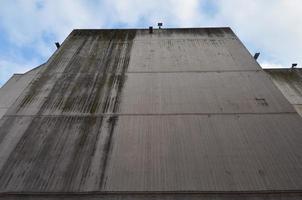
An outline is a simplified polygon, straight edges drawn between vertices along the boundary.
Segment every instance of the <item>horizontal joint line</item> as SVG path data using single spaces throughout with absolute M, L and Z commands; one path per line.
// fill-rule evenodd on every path
M 243 115 L 271 115 L 290 114 L 298 114 L 295 112 L 269 112 L 265 113 L 110 113 L 90 114 L 65 114 L 51 115 L 47 114 L 27 115 L 22 115 L 14 114 L 10 115 L 10 114 L 2 116 L 5 117 L 52 117 L 97 117 L 116 116 L 180 116 L 201 115 L 209 115 L 207 116 L 216 115 L 236 115 L 234 116 Z

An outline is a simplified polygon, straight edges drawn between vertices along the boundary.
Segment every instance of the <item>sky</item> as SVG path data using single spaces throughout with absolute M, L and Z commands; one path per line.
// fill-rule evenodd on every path
M 262 67 L 269 68 L 291 67 L 291 63 L 298 63 L 298 67 L 302 65 L 302 18 L 301 14 L 302 0 L 0 0 L 0 87 L 15 73 L 23 73 L 47 61 L 57 47 L 53 44 L 57 41 L 62 42 L 73 29 L 88 28 L 146 28 L 157 25 L 157 22 L 163 22 L 165 27 L 231 27 L 252 54 L 256 52 L 262 52 L 258 60 Z

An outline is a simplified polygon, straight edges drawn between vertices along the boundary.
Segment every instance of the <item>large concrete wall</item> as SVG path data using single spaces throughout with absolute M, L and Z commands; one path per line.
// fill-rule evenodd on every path
M 288 198 L 297 199 L 301 197 L 302 181 L 302 139 L 301 130 L 302 120 L 291 105 L 263 71 L 234 34 L 229 28 L 211 28 L 207 29 L 172 29 L 154 30 L 153 35 L 147 30 L 74 30 L 60 48 L 45 65 L 44 69 L 39 73 L 11 106 L 0 122 L 0 190 L 5 198 L 22 198 L 26 197 L 47 198 L 63 198 L 69 195 L 79 194 L 78 198 L 137 199 L 169 199 L 182 198 L 227 199 L 235 197 L 242 199 L 256 199 L 260 198 L 275 199 Z

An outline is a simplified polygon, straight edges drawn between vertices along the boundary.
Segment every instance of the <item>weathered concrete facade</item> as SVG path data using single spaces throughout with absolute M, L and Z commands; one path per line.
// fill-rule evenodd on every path
M 7 110 L 0 121 L 0 198 L 11 199 L 49 198 L 84 199 L 259 199 L 298 199 L 302 197 L 302 119 L 229 28 L 199 28 L 197 29 L 170 29 L 154 30 L 153 35 L 147 30 L 130 29 L 126 30 L 74 30 L 62 45 L 43 67 L 38 68 L 32 75 L 26 74 L 26 83 L 23 88 L 15 84 L 7 84 L 4 88 L 15 87 L 21 90 L 8 97 L 12 100 L 10 104 L 5 105 Z M 1 105 L 5 102 L 0 96 Z
M 24 74 L 14 74 L 5 85 L 0 88 L 0 119 L 6 113 L 9 108 L 16 100 L 22 92 L 29 84 L 34 78 L 37 73 L 42 69 L 43 65 L 40 66 Z
M 271 77 L 271 78 L 275 84 L 281 91 L 288 100 L 294 107 L 298 113 L 302 116 L 302 69 L 296 68 L 298 69 L 265 69 L 265 73 L 266 71 Z

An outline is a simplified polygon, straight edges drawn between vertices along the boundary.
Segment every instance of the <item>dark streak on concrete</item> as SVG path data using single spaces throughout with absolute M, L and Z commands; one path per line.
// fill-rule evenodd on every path
M 55 68 L 54 66 L 58 65 L 58 64 L 61 60 L 64 54 L 62 53 L 60 54 L 58 54 L 56 58 L 50 63 L 49 64 L 41 75 L 33 82 L 29 90 L 29 93 L 27 94 L 26 95 L 18 107 L 17 112 L 27 105 L 28 104 L 30 104 L 34 98 L 39 93 L 39 89 L 41 89 L 43 85 L 47 84 L 47 82 L 51 79 L 52 73 Z M 82 45 L 79 47 L 71 60 L 72 62 L 69 63 L 69 65 L 73 65 L 73 61 L 76 60 L 79 53 L 86 42 L 86 40 L 84 40 Z M 69 46 L 67 43 L 66 47 L 67 49 L 70 45 L 71 47 L 71 41 Z
M 102 163 L 101 179 L 100 183 L 99 188 L 103 188 L 106 183 L 105 172 L 106 174 L 107 165 L 111 150 L 112 146 L 112 138 L 114 130 L 115 125 L 118 119 L 116 116 L 111 116 L 107 121 L 109 125 L 109 134 L 106 140 L 106 142 L 104 146 L 103 153 L 104 156 L 102 161 L 103 165 Z
M 100 134 L 109 134 L 102 137 L 105 138 L 102 155 L 101 184 L 102 184 L 112 142 L 111 140 L 117 118 L 113 116 L 105 121 L 103 117 L 86 117 L 84 113 L 91 114 L 103 113 L 114 114 L 117 108 L 117 99 L 119 98 L 126 70 L 129 63 L 131 47 L 136 31 L 111 31 L 104 34 L 90 34 L 78 32 L 71 34 L 70 43 L 79 38 L 85 38 L 61 73 L 57 73 L 57 66 L 65 53 L 63 49 L 34 82 L 16 110 L 17 113 L 31 104 L 33 99 L 40 94 L 43 87 L 51 82 L 55 83 L 43 101 L 41 107 L 32 120 L 14 149 L 1 169 L 0 174 L 0 191 L 79 191 L 85 186 L 93 156 L 99 156 L 100 152 L 95 152 L 98 138 Z M 3 131 L 11 129 L 14 124 L 14 118 L 8 118 L 1 124 L 0 137 L 6 137 Z M 40 115 L 51 112 L 57 112 L 59 116 L 66 113 L 83 113 L 83 116 L 68 116 L 54 118 Z M 103 132 L 99 131 L 105 126 L 110 130 Z

